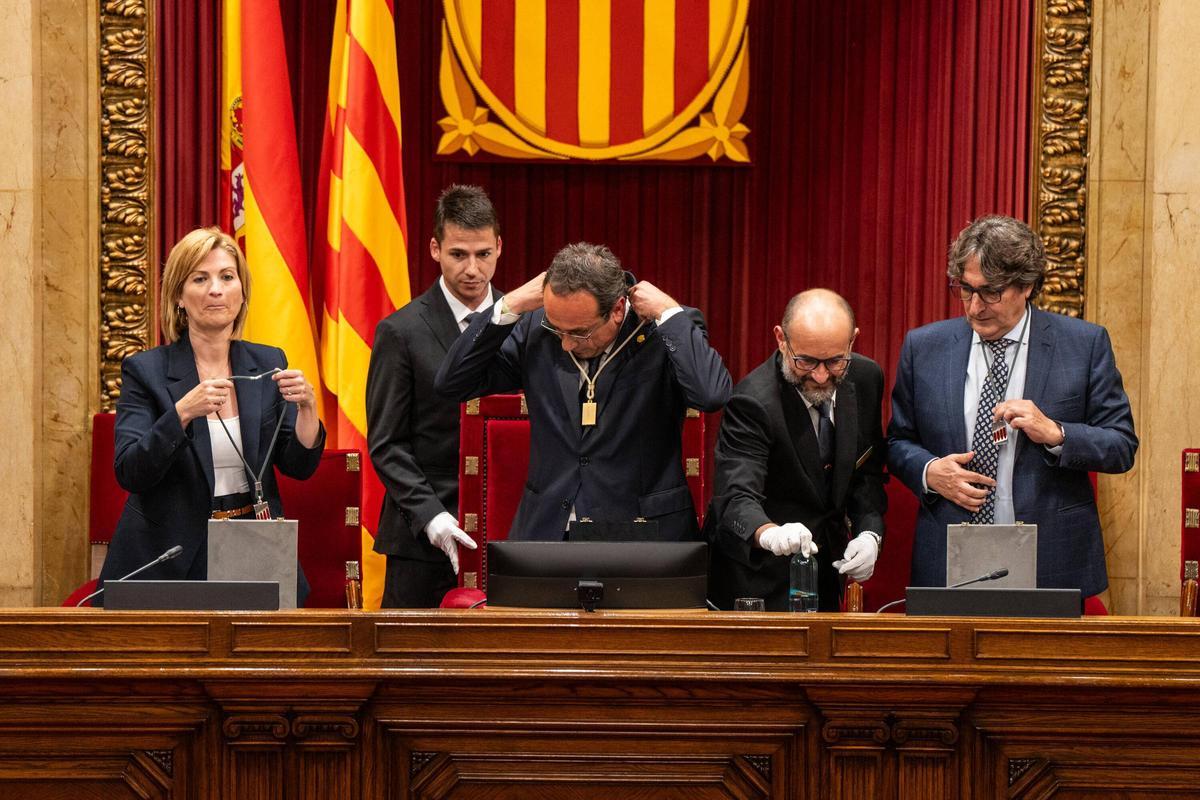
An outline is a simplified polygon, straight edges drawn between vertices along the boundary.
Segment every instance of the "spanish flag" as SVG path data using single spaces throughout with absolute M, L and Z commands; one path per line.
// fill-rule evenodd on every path
M 315 330 L 311 306 L 306 232 L 302 202 L 299 162 L 286 54 L 278 0 L 224 0 L 222 163 L 223 182 L 228 190 L 223 201 L 226 226 L 243 244 L 252 277 L 252 298 L 243 334 L 247 340 L 282 347 L 291 367 L 301 369 L 312 384 L 320 385 Z M 252 40 L 243 39 L 242 31 L 253 32 Z M 321 412 L 321 395 L 317 393 L 318 408 Z
M 365 389 L 375 324 L 410 300 L 401 150 L 400 97 L 392 0 L 338 0 L 335 22 L 317 218 L 325 223 L 314 244 L 314 294 L 318 296 L 321 318 L 321 373 L 328 396 L 336 399 L 336 412 L 325 415 L 332 446 L 367 451 Z M 371 550 L 385 492 L 367 457 L 363 457 L 362 550 L 364 607 L 378 608 L 382 597 L 385 559 Z

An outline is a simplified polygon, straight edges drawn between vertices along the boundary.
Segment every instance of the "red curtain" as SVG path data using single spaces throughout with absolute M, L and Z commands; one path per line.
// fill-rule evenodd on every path
M 859 316 L 859 350 L 880 362 L 890 379 L 905 330 L 960 312 L 946 290 L 945 253 L 953 235 L 972 218 L 987 211 L 1027 216 L 1030 83 L 1034 0 L 753 0 L 751 8 L 751 104 L 748 115 L 753 166 L 571 165 L 484 163 L 433 158 L 442 112 L 436 87 L 442 13 L 439 0 L 396 3 L 411 279 L 415 295 L 440 274 L 427 253 L 433 203 L 444 185 L 466 181 L 486 186 L 502 218 L 504 253 L 495 282 L 503 288 L 515 287 L 544 268 L 561 245 L 578 239 L 607 243 L 636 274 L 706 313 L 712 340 L 737 380 L 762 361 L 774 346 L 771 330 L 791 293 L 821 285 L 845 294 Z M 213 0 L 191 5 L 160 1 L 160 232 L 164 250 L 188 228 L 215 220 L 217 35 Z M 307 208 L 314 209 L 333 12 L 327 0 L 282 3 Z M 890 552 L 904 549 L 903 533 L 912 521 L 893 519 Z
M 488 163 L 433 159 L 441 110 L 436 85 L 441 3 L 435 0 L 397 4 L 406 186 L 409 190 L 410 272 L 417 293 L 439 274 L 424 245 L 436 194 L 451 181 L 477 182 L 488 189 L 501 215 L 505 249 L 496 283 L 511 288 L 541 270 L 563 243 L 583 239 L 608 243 L 632 271 L 707 313 L 712 335 L 736 379 L 760 362 L 773 346 L 770 330 L 790 293 L 815 285 L 843 292 L 859 314 L 860 350 L 892 368 L 904 330 L 957 312 L 944 288 L 944 255 L 951 238 L 970 218 L 986 211 L 1026 215 L 1033 0 L 865 0 L 751 4 L 751 167 L 567 165 Z M 218 2 L 177 3 L 159 2 L 159 223 L 163 254 L 186 229 L 216 220 Z M 314 209 L 333 5 L 322 0 L 283 3 L 307 209 Z

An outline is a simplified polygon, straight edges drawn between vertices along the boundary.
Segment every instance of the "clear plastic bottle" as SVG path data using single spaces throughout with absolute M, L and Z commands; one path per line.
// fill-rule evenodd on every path
M 792 558 L 790 564 L 789 610 L 795 612 L 817 612 L 819 603 L 817 560 L 815 556 L 806 557 L 801 552 L 797 552 Z
M 358 561 L 345 561 L 347 609 L 362 609 L 363 605 L 360 565 Z

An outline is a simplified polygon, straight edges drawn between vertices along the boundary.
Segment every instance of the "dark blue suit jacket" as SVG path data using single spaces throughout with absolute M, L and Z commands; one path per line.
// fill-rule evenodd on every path
M 207 522 L 211 514 L 214 479 L 211 445 L 206 419 L 196 419 L 183 429 L 174 404 L 199 383 L 192 349 L 186 333 L 179 341 L 128 357 L 122 364 L 122 386 L 115 427 L 115 470 L 118 483 L 131 493 L 115 531 L 102 571 L 101 580 L 116 579 L 152 560 L 173 545 L 182 545 L 182 554 L 139 575 L 145 579 L 204 579 L 207 574 Z M 318 467 L 326 436 L 323 425 L 316 446 L 305 449 L 294 436 L 296 405 L 284 402 L 274 381 L 269 378 L 235 382 L 244 455 L 256 470 L 263 464 L 280 413 L 286 415 L 270 460 L 285 474 L 302 480 L 312 475 Z M 281 349 L 236 340 L 231 343 L 230 360 L 234 375 L 253 375 L 288 366 Z M 274 517 L 284 515 L 273 470 L 268 467 L 263 477 L 264 495 Z
M 525 390 L 529 414 L 531 445 L 527 482 L 509 538 L 517 539 L 561 540 L 573 504 L 578 516 L 600 521 L 658 520 L 660 538 L 683 540 L 698 537 L 695 511 L 681 463 L 681 428 L 688 406 L 711 412 L 720 409 L 730 397 L 732 381 L 718 354 L 709 346 L 701 313 L 686 307 L 659 327 L 651 320 L 603 371 L 597 381 L 598 423 L 586 429 L 581 426 L 580 373 L 556 336 L 542 327 L 543 309 L 528 313 L 512 326 L 492 325 L 490 309 L 476 318 L 451 348 L 436 377 L 437 391 L 461 401 L 488 394 Z M 615 341 L 618 346 L 637 325 L 637 317 L 629 312 Z
M 1092 323 L 1034 309 L 1032 317 L 1024 396 L 1065 430 L 1065 442 L 1057 458 L 1021 434 L 1014 439 L 1017 449 L 1013 474 L 1013 500 L 1016 521 L 1038 524 L 1038 585 L 1044 588 L 1079 588 L 1086 598 L 1107 588 L 1103 541 L 1089 472 L 1120 473 L 1132 468 L 1137 444 L 1132 415 L 1106 330 Z M 921 499 L 912 558 L 912 586 L 945 586 L 946 524 L 968 522 L 971 513 L 936 494 L 923 492 L 922 479 L 926 463 L 933 458 L 969 451 L 963 407 L 972 331 L 966 318 L 954 318 L 910 331 L 904 340 L 893 394 L 888 456 L 889 469 Z

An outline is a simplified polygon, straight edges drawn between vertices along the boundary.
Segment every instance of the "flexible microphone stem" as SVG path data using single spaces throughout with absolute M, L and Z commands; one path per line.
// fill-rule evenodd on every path
M 176 557 L 182 552 L 183 548 L 179 545 L 175 545 L 150 562 L 138 568 L 119 579 L 117 581 L 124 581 L 158 564 Z M 103 586 L 77 602 L 75 607 L 80 607 L 86 602 L 104 591 Z
M 1009 573 L 1009 568 L 1000 568 L 990 573 L 946 587 L 947 589 L 959 588 L 981 582 L 996 580 L 1006 577 Z M 906 598 L 901 598 L 881 606 L 875 613 L 880 613 L 889 608 L 906 602 Z

